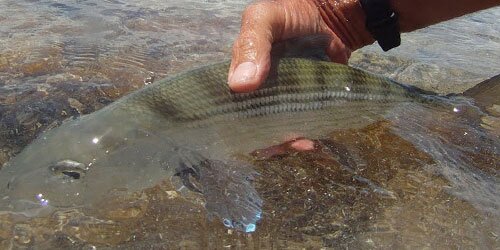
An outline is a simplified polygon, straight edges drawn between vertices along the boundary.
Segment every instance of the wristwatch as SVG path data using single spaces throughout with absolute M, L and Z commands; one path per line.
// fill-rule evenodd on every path
M 392 10 L 390 5 L 389 0 L 360 0 L 361 5 L 365 13 L 366 17 L 366 28 L 384 51 L 387 51 L 400 45 L 401 41 L 400 35 L 400 31 L 397 13 Z

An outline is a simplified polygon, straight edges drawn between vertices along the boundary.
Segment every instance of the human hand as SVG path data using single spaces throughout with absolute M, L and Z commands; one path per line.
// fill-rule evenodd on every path
M 368 44 L 373 43 L 373 39 L 365 29 L 365 17 L 358 1 L 350 0 L 275 0 L 273 1 L 258 1 L 248 6 L 243 13 L 240 33 L 234 44 L 233 49 L 232 61 L 229 69 L 228 82 L 231 89 L 236 92 L 248 92 L 257 89 L 265 80 L 269 72 L 271 64 L 271 48 L 273 43 L 291 38 L 319 34 L 326 36 L 329 44 L 326 49 L 326 53 L 332 61 L 346 64 L 352 51 Z

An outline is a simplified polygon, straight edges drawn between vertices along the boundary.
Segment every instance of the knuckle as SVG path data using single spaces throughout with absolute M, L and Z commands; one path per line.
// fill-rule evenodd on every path
M 256 1 L 246 6 L 243 12 L 243 16 L 253 15 L 251 14 L 257 11 L 260 11 L 266 7 L 267 3 L 262 1 Z
M 252 40 L 254 39 L 246 35 L 241 35 L 235 43 L 232 50 L 234 55 L 236 55 L 240 58 L 245 59 L 255 59 L 256 57 L 257 51 L 256 53 L 257 49 L 256 43 Z
M 273 1 L 267 1 L 259 0 L 261 1 L 257 1 L 253 2 L 247 6 L 243 12 L 242 17 L 243 21 L 247 20 L 251 20 L 260 18 L 263 16 L 270 15 L 274 14 L 272 13 L 276 8 L 276 6 L 281 5 L 277 2 Z

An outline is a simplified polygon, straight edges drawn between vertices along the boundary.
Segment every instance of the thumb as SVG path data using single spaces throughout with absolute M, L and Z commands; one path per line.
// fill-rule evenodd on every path
M 272 43 L 278 39 L 280 34 L 276 31 L 281 31 L 284 24 L 283 12 L 281 8 L 272 2 L 258 2 L 247 7 L 243 14 L 241 30 L 239 35 L 234 44 L 231 63 L 228 76 L 228 83 L 230 88 L 236 92 L 247 92 L 255 90 L 264 82 L 268 75 L 271 64 L 271 59 L 270 52 L 272 47 Z

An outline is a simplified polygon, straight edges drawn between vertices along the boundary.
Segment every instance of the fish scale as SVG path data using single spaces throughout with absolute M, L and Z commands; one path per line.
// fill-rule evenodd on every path
M 142 103 L 148 102 L 151 110 L 161 112 L 167 117 L 181 121 L 197 121 L 214 119 L 237 117 L 265 116 L 283 112 L 296 112 L 320 109 L 332 108 L 340 101 L 371 101 L 385 103 L 399 102 L 411 100 L 426 101 L 422 96 L 422 92 L 391 81 L 348 66 L 334 63 L 294 58 L 287 58 L 280 60 L 274 65 L 269 78 L 261 89 L 248 93 L 232 93 L 226 83 L 227 79 L 227 69 L 230 62 L 225 62 L 208 66 L 166 79 L 135 93 L 133 98 Z
M 175 176 L 181 178 L 186 187 L 194 187 L 204 195 L 206 212 L 217 216 L 226 226 L 248 232 L 253 230 L 262 213 L 262 202 L 252 182 L 257 174 L 249 163 L 243 162 L 239 156 L 283 142 L 284 138 L 296 137 L 319 138 L 335 130 L 360 128 L 385 118 L 396 107 L 406 103 L 439 103 L 439 97 L 345 65 L 297 58 L 283 58 L 273 62 L 268 79 L 260 89 L 249 93 L 233 93 L 227 85 L 227 74 L 229 62 L 218 63 L 182 73 L 151 84 L 118 100 L 97 112 L 66 121 L 59 127 L 46 132 L 7 164 L 1 171 L 0 178 L 2 197 L 9 197 L 0 202 L 0 208 L 10 207 L 14 204 L 21 208 L 36 206 L 72 207 L 93 206 L 103 200 L 113 190 L 139 191 Z M 43 205 L 32 199 L 41 193 L 44 198 Z M 197 179 L 200 185 L 191 185 L 189 175 Z M 85 171 L 74 166 L 86 166 Z

